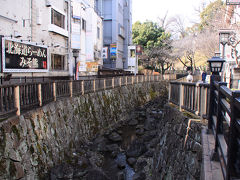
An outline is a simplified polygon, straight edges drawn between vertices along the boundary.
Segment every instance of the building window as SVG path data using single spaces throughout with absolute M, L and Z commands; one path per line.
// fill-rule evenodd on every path
M 100 29 L 101 28 L 97 27 L 97 38 L 100 39 Z
M 51 24 L 53 24 L 64 29 L 65 27 L 65 16 L 53 9 L 51 11 Z
M 51 69 L 54 70 L 65 70 L 65 56 L 63 55 L 56 54 L 52 54 L 51 57 Z
M 86 28 L 86 20 L 82 19 L 82 30 L 84 30 L 85 32 Z

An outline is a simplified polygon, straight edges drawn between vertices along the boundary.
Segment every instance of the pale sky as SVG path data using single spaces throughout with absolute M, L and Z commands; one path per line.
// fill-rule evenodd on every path
M 152 20 L 150 21 L 158 22 L 157 19 L 158 17 L 163 18 L 166 13 L 167 11 L 168 13 L 168 18 L 177 15 L 183 16 L 184 18 L 185 25 L 189 26 L 192 22 L 197 22 L 199 21 L 196 10 L 194 9 L 198 9 L 203 2 L 207 2 L 209 0 L 132 0 L 133 2 L 132 7 L 133 23 L 139 20 L 139 21 L 143 22 L 147 20 Z

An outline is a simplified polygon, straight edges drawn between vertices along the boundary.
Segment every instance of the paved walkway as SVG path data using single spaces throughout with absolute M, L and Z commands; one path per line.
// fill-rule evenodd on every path
M 221 169 L 220 163 L 215 161 L 211 161 L 211 155 L 214 149 L 215 143 L 215 142 L 213 134 L 207 134 L 207 129 L 205 126 L 202 130 L 202 137 L 203 155 L 203 164 L 202 175 L 201 179 L 204 180 L 224 180 Z

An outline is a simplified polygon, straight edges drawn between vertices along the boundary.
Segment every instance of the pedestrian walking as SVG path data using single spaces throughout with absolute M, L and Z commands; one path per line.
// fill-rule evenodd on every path
M 206 75 L 207 75 L 205 71 L 203 71 L 202 76 L 202 80 L 204 83 L 206 79 Z
M 191 72 L 190 71 L 187 77 L 187 82 L 193 82 L 193 77 Z

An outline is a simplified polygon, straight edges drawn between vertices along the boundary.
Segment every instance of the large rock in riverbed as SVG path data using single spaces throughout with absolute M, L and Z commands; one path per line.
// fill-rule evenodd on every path
M 118 133 L 114 132 L 112 133 L 107 137 L 111 140 L 111 141 L 116 142 L 122 141 L 122 138 Z
M 130 157 L 138 157 L 145 153 L 147 150 L 147 148 L 144 142 L 141 140 L 136 139 L 136 140 L 133 141 L 126 153 L 127 156 Z

